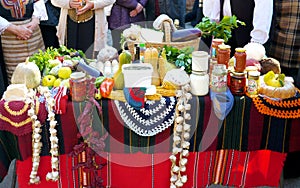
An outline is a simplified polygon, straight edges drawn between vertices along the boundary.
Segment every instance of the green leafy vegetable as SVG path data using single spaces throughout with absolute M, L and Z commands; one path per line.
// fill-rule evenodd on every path
M 194 49 L 193 47 L 185 47 L 181 49 L 179 49 L 173 46 L 166 46 L 165 44 L 164 48 L 166 53 L 165 52 L 168 62 L 172 63 L 176 65 L 176 67 L 184 67 L 185 71 L 189 74 L 191 74 L 192 70 L 192 53 Z
M 239 20 L 236 19 L 238 18 L 234 15 L 232 16 L 224 16 L 222 20 L 219 22 L 212 21 L 207 17 L 203 17 L 201 22 L 196 25 L 195 27 L 200 29 L 202 32 L 202 36 L 205 37 L 210 36 L 214 36 L 214 38 L 219 38 L 224 39 L 224 42 L 227 42 L 232 36 L 231 34 L 233 29 L 238 28 L 240 24 L 241 25 L 243 26 L 247 25 L 243 22 Z

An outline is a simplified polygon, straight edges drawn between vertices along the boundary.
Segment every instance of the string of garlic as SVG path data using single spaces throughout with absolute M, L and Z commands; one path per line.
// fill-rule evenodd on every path
M 36 115 L 39 112 L 35 112 L 35 99 L 37 102 L 38 98 L 36 94 L 36 90 L 30 88 L 25 102 L 30 105 L 30 109 L 28 110 L 28 114 L 31 118 L 33 131 L 32 136 L 32 147 L 33 151 L 32 160 L 32 169 L 30 175 L 30 179 L 29 184 L 37 184 L 40 182 L 40 178 L 37 174 L 40 161 L 40 154 L 42 146 L 41 137 L 40 132 L 41 134 L 41 124 Z M 38 92 L 45 97 L 46 101 L 46 106 L 48 113 L 48 120 L 50 125 L 49 129 L 50 135 L 50 141 L 51 147 L 50 151 L 51 155 L 51 172 L 47 173 L 46 178 L 48 180 L 57 181 L 59 178 L 59 164 L 58 155 L 59 157 L 58 149 L 58 145 L 57 130 L 55 129 L 57 122 L 55 119 L 55 115 L 53 111 L 55 105 L 55 101 L 51 95 L 50 90 L 46 87 L 38 86 Z
M 185 122 L 191 119 L 190 113 L 186 112 L 191 109 L 191 105 L 187 102 L 192 99 L 192 95 L 188 92 L 192 89 L 189 84 L 185 85 L 181 87 L 181 89 L 176 92 L 177 101 L 176 110 L 176 116 L 174 125 L 173 138 L 173 144 L 172 155 L 168 158 L 172 161 L 171 169 L 170 188 L 174 188 L 181 187 L 187 182 L 187 175 L 182 175 L 186 170 L 186 165 L 188 161 L 189 149 L 190 144 L 189 140 L 190 136 L 190 129 L 191 125 Z M 176 159 L 178 154 L 179 156 L 179 160 Z M 178 161 L 178 165 L 177 162 Z
M 32 167 L 30 175 L 30 179 L 29 183 L 32 184 L 36 184 L 40 182 L 40 178 L 37 174 L 38 169 L 40 161 L 40 154 L 42 146 L 40 131 L 41 133 L 41 124 L 37 117 L 35 110 L 35 100 L 37 99 L 36 95 L 36 91 L 32 89 L 29 89 L 27 95 L 25 102 L 26 103 L 29 105 L 30 105 L 30 109 L 28 111 L 28 115 L 31 119 L 32 123 L 32 127 L 33 131 L 32 136 L 32 153 L 33 151 L 32 160 Z
M 59 178 L 59 159 L 58 144 L 57 131 L 55 128 L 57 124 L 57 122 L 55 119 L 55 115 L 54 111 L 55 101 L 50 92 L 48 88 L 49 87 L 44 87 L 40 86 L 39 89 L 40 94 L 44 96 L 46 100 L 46 105 L 48 113 L 48 117 L 47 119 L 49 122 L 50 142 L 51 147 L 50 151 L 51 157 L 51 172 L 48 172 L 46 176 L 46 180 L 57 181 Z

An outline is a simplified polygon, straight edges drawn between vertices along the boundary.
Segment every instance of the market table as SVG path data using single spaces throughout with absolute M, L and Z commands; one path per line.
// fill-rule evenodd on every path
M 192 118 L 192 130 L 187 168 L 188 180 L 185 187 L 203 187 L 213 183 L 217 184 L 237 186 L 256 186 L 261 185 L 278 186 L 280 176 L 285 158 L 287 152 L 299 151 L 300 118 L 292 119 L 287 119 L 261 114 L 256 107 L 252 99 L 247 96 L 235 96 L 233 108 L 223 121 L 217 119 L 213 110 L 209 95 L 202 97 L 193 97 L 192 104 L 197 106 L 197 110 L 192 110 L 191 115 L 197 118 Z M 171 164 L 168 158 L 172 149 L 172 139 L 173 125 L 154 136 L 140 136 L 126 126 L 118 111 L 120 103 L 113 100 L 105 99 L 99 101 L 102 108 L 101 116 L 95 109 L 93 113 L 93 126 L 102 136 L 106 131 L 110 134 L 105 140 L 105 150 L 97 153 L 101 156 L 96 159 L 107 164 L 98 172 L 104 180 L 103 184 L 109 187 L 169 187 L 170 169 Z M 42 155 L 40 168 L 42 181 L 40 187 L 60 185 L 67 185 L 71 187 L 78 185 L 81 180 L 80 172 L 74 173 L 71 168 L 77 160 L 70 156 L 74 146 L 80 142 L 77 137 L 78 131 L 75 118 L 82 112 L 84 104 L 80 103 L 73 103 L 69 101 L 67 105 L 67 113 L 55 116 L 58 122 L 57 128 L 59 141 L 60 165 L 61 173 L 61 177 L 59 183 L 47 182 L 43 176 L 50 167 L 48 131 L 49 125 L 43 126 L 42 136 L 43 148 L 41 154 Z M 21 185 L 27 185 L 31 167 L 31 135 L 29 130 L 18 136 L 2 128 L 0 135 L 0 157 L 1 161 L 0 166 L 1 178 L 5 175 L 9 164 L 14 158 L 18 159 L 16 172 L 18 176 L 17 182 Z

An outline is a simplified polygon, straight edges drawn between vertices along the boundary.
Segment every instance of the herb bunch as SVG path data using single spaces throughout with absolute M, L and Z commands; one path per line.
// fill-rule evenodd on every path
M 243 22 L 237 19 L 238 18 L 234 15 L 232 16 L 224 16 L 220 22 L 211 21 L 208 17 L 203 17 L 201 22 L 198 23 L 195 27 L 200 29 L 202 31 L 202 35 L 203 37 L 214 36 L 214 38 L 219 38 L 224 39 L 225 44 L 232 36 L 232 30 L 239 27 L 239 25 L 245 26 L 246 24 Z

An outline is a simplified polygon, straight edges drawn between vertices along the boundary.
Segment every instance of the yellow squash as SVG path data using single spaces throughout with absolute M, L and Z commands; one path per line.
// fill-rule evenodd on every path
M 116 72 L 113 77 L 114 79 L 114 89 L 117 90 L 122 90 L 124 87 L 124 76 L 122 72 L 122 66 L 123 64 L 127 64 L 131 63 L 131 59 L 132 57 L 129 51 L 123 50 L 123 51 L 119 56 L 119 67 L 117 71 Z

